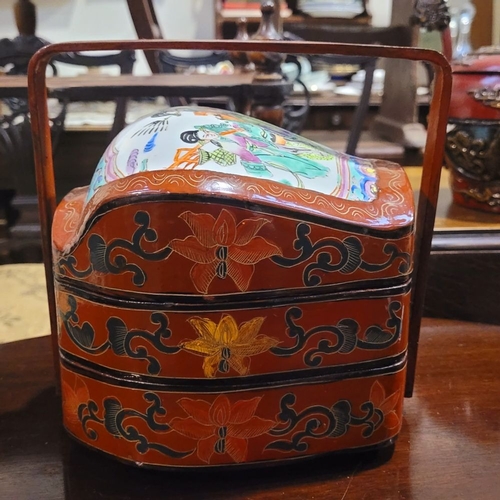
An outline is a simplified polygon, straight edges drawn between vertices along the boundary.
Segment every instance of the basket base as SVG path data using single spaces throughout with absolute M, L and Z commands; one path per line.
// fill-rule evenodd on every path
M 396 442 L 398 435 L 374 445 L 346 449 L 313 455 L 305 455 L 297 457 L 287 458 L 276 460 L 265 460 L 256 462 L 238 463 L 218 465 L 194 466 L 175 466 L 169 465 L 165 466 L 159 465 L 146 464 L 113 455 L 102 450 L 93 447 L 78 438 L 67 429 L 65 429 L 67 435 L 71 438 L 72 442 L 102 456 L 123 464 L 129 466 L 139 469 L 171 471 L 179 472 L 180 471 L 213 471 L 213 472 L 231 469 L 246 470 L 272 467 L 277 468 L 291 465 L 296 463 L 320 461 L 327 459 L 332 460 L 332 467 L 337 459 L 339 464 L 344 464 L 344 460 L 351 458 L 358 459 L 361 455 L 365 456 L 367 462 L 374 462 L 374 466 L 380 465 L 390 460 L 394 452 Z

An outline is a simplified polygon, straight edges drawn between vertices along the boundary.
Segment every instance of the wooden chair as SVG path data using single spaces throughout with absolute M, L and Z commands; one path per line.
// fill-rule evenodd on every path
M 177 69 L 184 67 L 215 64 L 218 62 L 229 59 L 227 53 L 219 53 L 215 52 L 207 56 L 195 57 L 185 57 L 175 56 L 167 51 L 162 51 L 158 53 L 146 51 L 145 55 L 151 70 L 154 73 L 167 73 L 176 72 Z M 151 40 L 156 39 L 164 39 L 165 37 L 159 24 L 152 0 L 127 0 L 129 10 L 138 38 Z
M 343 64 L 357 65 L 361 69 L 365 71 L 365 76 L 362 91 L 358 105 L 354 114 L 345 150 L 347 154 L 355 155 L 365 119 L 369 109 L 372 86 L 377 60 L 376 58 L 355 56 L 345 56 L 318 55 L 308 57 L 312 64 L 317 63 L 330 65 Z M 330 39 L 326 40 L 321 39 L 323 34 L 321 28 L 317 31 L 308 27 L 302 34 L 308 37 L 307 40 L 320 41 L 331 41 Z M 305 39 L 295 33 L 285 32 L 284 36 L 286 40 L 304 41 Z M 300 118 L 302 127 L 293 131 L 299 133 L 301 132 L 306 118 L 304 110 Z M 309 102 L 306 102 L 307 112 L 309 111 Z M 376 43 L 370 38 L 368 38 L 369 43 Z M 309 101 L 309 96 L 306 91 L 306 100 Z M 315 39 L 320 37 L 320 40 Z

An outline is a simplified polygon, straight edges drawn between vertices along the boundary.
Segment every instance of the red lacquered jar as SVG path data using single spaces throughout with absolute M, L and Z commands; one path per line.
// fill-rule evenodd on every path
M 486 47 L 456 63 L 453 68 L 453 89 L 449 117 L 450 130 L 447 135 L 446 150 L 447 164 L 451 170 L 451 186 L 455 203 L 471 208 L 491 212 L 500 213 L 500 164 L 498 157 L 500 142 L 500 47 Z

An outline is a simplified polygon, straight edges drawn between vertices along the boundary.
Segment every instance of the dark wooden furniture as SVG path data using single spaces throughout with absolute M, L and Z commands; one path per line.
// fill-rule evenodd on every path
M 245 102 L 250 94 L 250 89 L 253 77 L 251 73 L 237 75 L 212 76 L 202 75 L 192 75 L 189 80 L 189 85 L 185 85 L 186 79 L 184 75 L 174 74 L 155 75 L 144 77 L 129 75 L 122 75 L 114 77 L 102 75 L 82 76 L 65 78 L 59 77 L 52 77 L 48 79 L 48 97 L 62 98 L 69 100 L 91 100 L 97 96 L 101 99 L 132 98 L 166 96 L 211 96 L 214 88 L 224 95 L 231 96 L 236 102 Z M 0 80 L 0 98 L 10 98 L 27 99 L 27 77 L 23 75 L 16 76 L 3 76 Z M 4 188 L 14 188 L 13 179 L 5 164 L 0 170 L 0 179 Z
M 190 75 L 186 86 L 186 76 L 181 74 L 165 74 L 146 76 L 123 75 L 119 76 L 94 75 L 65 78 L 59 77 L 49 77 L 47 80 L 49 96 L 56 96 L 64 89 L 65 94 L 70 98 L 86 98 L 97 94 L 103 99 L 120 96 L 137 97 L 149 97 L 177 95 L 210 94 L 216 87 L 221 92 L 238 95 L 242 92 L 248 91 L 253 79 L 253 73 L 246 73 L 233 75 Z M 9 96 L 27 97 L 27 78 L 23 76 L 14 77 L 5 77 L 0 80 L 0 97 Z
M 39 254 L 35 248 L 40 237 L 31 138 L 30 119 L 27 101 L 27 96 L 21 96 L 6 92 L 2 105 L 10 110 L 10 114 L 0 115 L 0 177 L 6 177 L 8 181 L 0 186 L 0 205 L 4 205 L 7 199 L 6 210 L 9 214 L 10 235 L 16 240 L 15 247 L 33 257 Z M 21 75 L 26 74 L 29 61 L 35 52 L 49 43 L 33 34 L 21 34 L 16 39 L 0 39 L 0 67 L 7 68 L 7 75 L 1 80 L 8 80 L 13 75 Z M 105 55 L 62 54 L 53 58 L 50 64 L 52 73 L 57 75 L 58 63 L 75 66 L 92 67 L 117 66 L 122 74 L 131 74 L 136 56 L 132 50 Z M 92 94 L 83 97 L 74 95 L 72 100 L 62 89 L 57 95 L 59 102 L 58 110 L 51 116 L 51 129 L 54 151 L 63 130 L 67 108 L 70 101 L 87 100 L 98 100 L 99 96 Z M 110 134 L 113 138 L 125 124 L 127 97 L 109 97 L 116 102 L 116 108 L 114 121 Z M 21 2 L 15 12 L 27 10 L 31 4 Z M 10 200 L 10 192 L 5 190 L 12 187 L 15 189 L 15 196 Z M 27 23 L 21 23 L 20 33 L 24 33 L 22 27 Z
M 163 38 L 152 0 L 127 0 L 127 2 L 130 13 L 138 38 L 143 39 L 156 39 Z M 149 65 L 153 73 L 160 73 L 161 71 L 157 57 L 157 53 L 149 51 L 145 53 Z
M 145 56 L 152 72 L 154 73 L 171 72 L 176 68 L 186 66 L 194 66 L 215 64 L 222 60 L 227 59 L 227 55 L 223 53 L 214 53 L 207 56 L 189 57 L 176 56 L 166 51 L 146 51 Z M 138 38 L 151 40 L 156 39 L 165 39 L 165 35 L 162 32 L 152 0 L 126 0 L 129 10 Z
M 418 25 L 430 30 L 444 30 L 443 40 L 444 54 L 451 57 L 451 44 L 447 24 L 449 20 L 445 0 L 406 0 L 394 3 L 391 26 L 387 28 L 378 28 L 370 26 L 370 16 L 365 13 L 352 19 L 326 18 L 305 16 L 297 10 L 297 2 L 293 1 L 289 3 L 293 10 L 293 15 L 281 20 L 283 29 L 297 35 L 306 40 L 348 43 L 373 43 L 409 47 L 418 45 Z M 425 127 L 417 120 L 417 67 L 416 62 L 393 60 L 384 62 L 387 72 L 383 102 L 371 132 L 378 137 L 399 144 L 409 150 L 422 149 L 425 143 Z M 219 13 L 217 20 L 218 37 L 232 39 L 236 33 L 236 19 L 225 18 Z M 249 32 L 255 31 L 256 19 L 249 19 Z
M 283 125 L 284 117 L 283 103 L 292 90 L 292 84 L 282 77 L 280 67 L 281 58 L 270 54 L 253 54 L 256 67 L 252 89 L 252 104 L 250 108 L 248 103 L 226 101 L 221 104 L 223 108 L 250 112 L 254 116 L 279 126 Z M 222 61 L 230 59 L 230 54 L 226 51 L 213 51 L 208 55 L 187 57 L 174 55 L 169 50 L 158 50 L 156 51 L 146 51 L 146 57 L 153 73 L 164 72 L 168 73 L 183 72 L 189 67 L 205 65 L 215 65 Z M 137 2 L 128 0 L 129 10 L 139 38 L 152 40 L 165 38 L 160 28 L 152 0 L 141 0 Z M 267 0 L 262 2 L 261 12 L 262 16 L 257 39 L 264 40 L 276 40 L 281 38 L 279 32 L 279 0 Z M 170 99 L 170 105 L 175 106 L 191 102 L 187 95 L 180 99 L 176 97 Z M 213 98 L 228 97 L 220 96 L 216 88 L 211 88 L 212 94 L 208 96 L 192 95 L 199 100 L 208 97 Z M 271 72 L 268 66 L 271 59 L 275 68 Z M 289 113 L 288 116 L 292 122 L 295 117 L 293 113 Z M 266 73 L 265 78 L 261 78 L 261 73 Z
M 170 498 L 194 499 L 269 500 L 286 498 L 290 500 L 314 500 L 402 499 L 425 500 L 437 498 L 496 500 L 500 486 L 498 464 L 500 460 L 500 429 L 497 424 L 500 411 L 500 373 L 498 365 L 500 354 L 500 327 L 496 326 L 445 320 L 423 320 L 415 393 L 405 404 L 403 428 L 391 459 L 390 453 L 327 457 L 284 467 L 238 471 L 230 470 L 188 473 L 139 470 L 120 464 L 72 442 L 62 430 L 60 400 L 55 394 L 49 336 L 0 346 L 0 498 L 22 500 L 93 500 L 97 498 L 128 500 L 142 498 L 150 500 Z
M 92 100 L 98 96 L 101 100 L 164 96 L 204 97 L 213 95 L 214 89 L 220 94 L 231 97 L 236 102 L 244 104 L 251 95 L 251 87 L 253 76 L 251 73 L 217 76 L 195 75 L 190 76 L 188 85 L 186 85 L 186 76 L 179 74 L 152 75 L 145 77 L 129 75 L 112 76 L 100 75 L 69 77 L 48 77 L 48 96 L 68 100 Z M 27 99 L 27 77 L 23 75 L 17 76 L 5 76 L 0 79 L 0 98 L 12 98 Z M 14 182 L 5 165 L 0 171 L 0 178 L 5 188 L 14 188 Z
M 111 135 L 115 135 L 123 126 L 125 119 L 125 105 L 127 98 L 158 97 L 156 96 L 210 97 L 221 95 L 231 98 L 238 110 L 246 108 L 252 93 L 252 82 L 253 74 L 222 76 L 192 75 L 187 86 L 186 77 L 180 74 L 153 75 L 148 77 L 92 75 L 76 77 L 49 77 L 49 97 L 59 98 L 64 104 L 73 101 L 116 100 L 120 104 L 117 109 Z M 18 156 L 6 155 L 0 159 L 0 179 L 4 190 L 15 190 L 17 195 L 12 202 L 8 191 L 0 202 L 0 209 L 3 204 L 9 221 L 11 239 L 0 240 L 0 245 L 9 252 L 13 252 L 24 255 L 26 260 L 38 260 L 40 256 L 40 236 L 30 132 L 27 106 L 25 106 L 25 134 L 13 136 L 18 141 L 12 146 Z M 26 103 L 27 93 L 27 78 L 21 74 L 16 76 L 5 76 L 0 79 L 0 98 L 9 98 Z M 61 55 L 56 59 L 67 62 L 84 59 L 92 60 L 95 56 L 71 55 Z M 96 63 L 101 58 L 107 59 L 121 57 L 120 53 L 116 56 L 96 56 Z M 64 112 L 57 130 L 62 131 Z M 21 215 L 13 222 L 16 212 Z M 11 127 L 10 133 L 17 131 Z M 21 161 L 14 161 L 19 156 Z
M 332 28 L 330 19 L 317 19 L 299 14 L 297 2 L 291 2 L 290 6 L 297 15 L 291 20 L 280 18 L 280 0 L 263 0 L 261 10 L 262 16 L 245 21 L 245 25 L 250 21 L 252 31 L 256 31 L 259 39 L 280 39 L 283 27 L 293 33 L 284 32 L 284 39 L 298 41 L 302 40 L 368 43 L 381 43 L 389 45 L 398 45 L 402 42 L 400 30 L 380 30 L 368 28 L 351 30 L 363 19 L 367 20 L 366 6 L 363 0 L 364 12 L 354 20 L 332 20 L 347 23 L 349 27 L 338 25 L 332 30 L 327 29 L 322 39 L 324 27 Z M 287 94 L 291 91 L 284 85 L 277 91 L 278 85 L 263 85 L 260 92 L 258 85 L 254 85 L 255 96 L 265 104 L 255 108 L 269 108 L 260 117 L 266 120 L 282 122 L 285 128 L 300 133 L 308 115 L 309 103 L 297 109 L 288 103 Z M 376 61 L 374 58 L 330 57 L 322 57 L 324 64 L 356 64 L 366 71 L 365 85 L 352 122 L 351 130 L 346 149 L 347 154 L 355 154 L 357 144 L 368 108 Z M 215 52 L 208 56 L 198 57 L 181 57 L 172 55 L 169 51 L 145 52 L 152 73 L 161 72 L 171 73 L 189 66 L 214 64 L 230 57 L 222 52 Z M 138 37 L 144 39 L 153 39 L 164 38 L 152 0 L 128 1 L 129 9 Z M 218 38 L 238 38 L 236 31 L 229 36 L 222 32 L 225 25 L 223 11 L 223 2 L 216 1 L 217 34 Z M 286 105 L 284 114 L 277 111 L 283 101 Z M 234 21 L 226 22 L 226 28 L 235 27 Z M 309 97 L 306 88 L 306 100 Z
M 500 324 L 500 312 L 496 290 L 497 286 L 497 278 L 500 272 L 500 215 L 488 213 L 468 209 L 452 203 L 452 194 L 449 184 L 449 171 L 443 169 L 432 246 L 428 285 L 425 302 L 425 312 L 427 316 L 451 318 L 469 321 L 477 321 Z M 420 179 L 420 170 L 417 166 L 406 169 L 414 188 L 418 186 Z

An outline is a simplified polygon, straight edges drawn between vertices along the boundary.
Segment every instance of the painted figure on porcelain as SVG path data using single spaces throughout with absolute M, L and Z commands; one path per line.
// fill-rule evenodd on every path
M 252 118 L 226 111 L 204 108 L 184 107 L 158 113 L 142 119 L 123 130 L 110 145 L 102 156 L 92 180 L 87 199 L 92 197 L 96 189 L 107 183 L 139 172 L 159 170 L 205 170 L 266 179 L 287 185 L 331 195 L 342 199 L 358 201 L 371 201 L 377 197 L 377 176 L 370 162 L 334 151 L 299 136 Z M 159 136 L 169 130 L 169 140 L 160 140 Z

